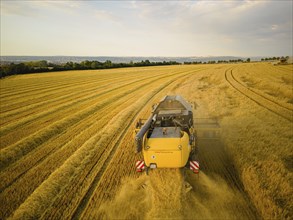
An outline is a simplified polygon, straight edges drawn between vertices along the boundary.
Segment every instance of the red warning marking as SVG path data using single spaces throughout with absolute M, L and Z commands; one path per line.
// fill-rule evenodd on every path
M 145 167 L 144 161 L 138 161 L 137 160 L 136 165 L 137 172 L 141 172 Z
M 194 173 L 198 173 L 199 171 L 199 162 L 195 161 L 190 161 L 190 169 L 194 171 Z

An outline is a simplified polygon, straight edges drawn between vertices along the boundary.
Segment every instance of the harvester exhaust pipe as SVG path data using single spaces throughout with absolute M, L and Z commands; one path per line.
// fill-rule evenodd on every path
M 150 127 L 154 117 L 156 117 L 152 114 L 147 120 L 138 133 L 136 134 L 135 139 L 136 151 L 137 153 L 141 152 L 143 144 L 143 138 L 145 134 L 148 130 Z

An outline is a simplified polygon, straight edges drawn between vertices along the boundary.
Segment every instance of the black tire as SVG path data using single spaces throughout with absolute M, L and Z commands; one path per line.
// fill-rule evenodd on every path
M 189 160 L 194 161 L 198 161 L 198 157 L 199 153 L 198 147 L 196 147 L 190 154 Z
M 195 153 L 191 154 L 190 160 L 194 161 L 198 161 L 198 154 L 194 152 Z

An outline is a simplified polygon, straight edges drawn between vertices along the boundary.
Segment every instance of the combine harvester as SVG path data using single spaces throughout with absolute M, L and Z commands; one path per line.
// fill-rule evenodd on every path
M 199 174 L 199 163 L 197 159 L 197 155 L 198 151 L 196 141 L 196 133 L 194 129 L 192 106 L 188 103 L 180 96 L 176 95 L 177 96 L 166 96 L 157 104 L 153 106 L 151 115 L 147 120 L 139 119 L 136 125 L 135 134 L 135 140 L 136 152 L 138 153 L 142 152 L 144 161 L 136 161 L 136 168 L 138 172 L 144 171 L 148 174 L 149 169 L 160 168 L 181 168 L 186 167 L 191 169 L 194 173 Z

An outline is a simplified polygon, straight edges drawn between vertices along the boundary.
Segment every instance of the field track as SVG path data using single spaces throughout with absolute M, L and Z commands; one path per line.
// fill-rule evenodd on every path
M 233 74 L 233 69 L 229 69 L 225 71 L 225 78 L 228 83 L 238 91 L 248 98 L 255 102 L 259 105 L 289 121 L 293 122 L 293 110 L 274 101 L 256 92 L 245 86 L 237 80 Z

